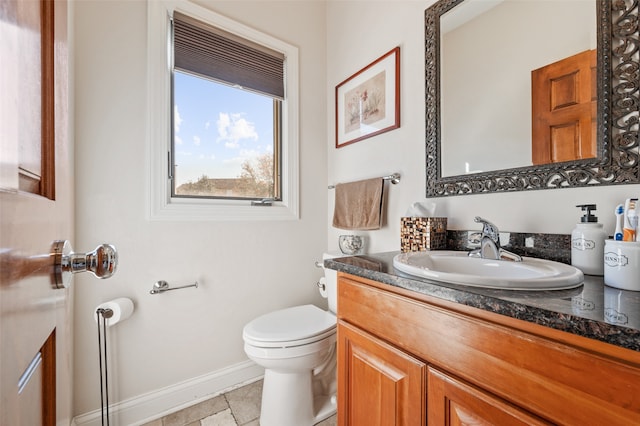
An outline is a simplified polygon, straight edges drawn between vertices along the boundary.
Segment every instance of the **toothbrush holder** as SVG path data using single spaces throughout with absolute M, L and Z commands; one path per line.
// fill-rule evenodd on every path
M 604 281 L 606 285 L 620 289 L 635 291 L 640 291 L 640 242 L 636 242 L 609 240 L 605 240 L 604 255 Z

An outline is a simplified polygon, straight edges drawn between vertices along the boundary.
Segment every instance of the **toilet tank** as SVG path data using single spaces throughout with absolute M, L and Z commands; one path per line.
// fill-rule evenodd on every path
M 328 300 L 328 307 L 330 312 L 337 313 L 337 271 L 327 268 L 323 268 L 324 272 L 327 298 Z M 323 260 L 332 258 L 343 257 L 344 255 L 340 253 L 323 253 Z

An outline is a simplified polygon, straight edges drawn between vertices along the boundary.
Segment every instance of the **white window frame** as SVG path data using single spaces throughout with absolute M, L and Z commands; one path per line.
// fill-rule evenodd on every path
M 158 220 L 179 221 L 294 220 L 299 220 L 299 156 L 298 115 L 298 49 L 282 41 L 241 24 L 207 9 L 184 0 L 172 0 L 166 1 L 154 0 L 147 2 L 148 14 L 147 70 L 148 76 L 148 124 L 147 131 L 149 192 L 147 202 L 148 219 L 154 221 Z M 171 107 L 171 58 L 169 21 L 174 9 L 244 38 L 285 54 L 285 99 L 282 103 L 282 135 L 281 144 L 282 200 L 273 202 L 271 206 L 252 206 L 250 200 L 240 200 L 172 197 L 169 175 L 169 155 L 171 151 Z

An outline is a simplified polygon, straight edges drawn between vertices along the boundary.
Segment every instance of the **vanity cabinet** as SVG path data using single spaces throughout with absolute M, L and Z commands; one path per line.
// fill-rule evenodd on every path
M 621 425 L 640 424 L 640 353 L 635 351 L 542 326 L 340 272 L 338 283 L 338 422 L 339 426 L 436 425 L 477 424 L 513 425 L 563 424 L 572 425 Z
M 429 409 L 428 424 L 435 425 L 545 425 L 550 423 L 542 421 L 529 413 L 514 406 L 480 389 L 451 376 L 434 368 L 428 367 L 428 394 L 427 405 Z
M 419 426 L 424 425 L 426 413 L 424 403 L 426 395 L 426 375 L 427 367 L 425 363 L 373 336 L 340 320 L 338 324 L 339 346 L 338 363 L 343 366 L 344 378 L 341 392 L 349 409 L 343 412 L 345 416 L 342 425 L 405 425 Z

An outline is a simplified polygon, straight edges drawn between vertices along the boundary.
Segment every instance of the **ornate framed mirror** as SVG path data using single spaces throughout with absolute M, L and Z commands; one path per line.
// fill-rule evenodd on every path
M 485 10 L 473 13 L 467 6 L 475 0 L 440 0 L 425 11 L 426 129 L 426 197 L 434 197 L 486 193 L 640 183 L 638 137 L 639 130 L 640 88 L 638 14 L 638 0 L 593 0 L 557 2 L 498 0 L 478 2 L 492 5 L 493 20 L 506 16 L 519 26 L 503 30 L 492 27 L 488 32 L 470 26 L 464 44 L 486 32 L 496 34 L 493 42 L 482 42 L 487 52 L 476 65 L 470 58 L 477 48 L 466 46 L 466 53 L 460 55 L 443 48 L 456 45 L 451 34 L 445 42 L 444 35 L 461 30 L 461 26 L 476 25 L 478 13 L 486 20 L 491 14 Z M 559 44 L 556 55 L 562 58 L 561 46 L 575 32 L 584 43 L 593 45 L 592 88 L 589 125 L 582 125 L 582 134 L 573 127 L 556 126 L 544 132 L 579 140 L 589 133 L 593 141 L 591 153 L 568 159 L 561 154 L 545 163 L 533 161 L 531 134 L 539 113 L 531 113 L 534 102 L 530 97 L 539 90 L 530 74 L 538 67 L 556 62 L 559 58 L 535 59 L 537 50 L 549 50 Z M 500 9 L 515 3 L 552 4 L 555 8 L 552 14 L 542 11 L 544 25 L 532 23 L 537 27 L 545 28 L 547 34 L 539 35 L 523 30 L 524 23 L 531 21 L 535 12 L 523 11 L 527 19 L 516 19 L 513 11 L 498 13 Z M 567 19 L 559 15 L 560 2 L 573 8 L 587 4 L 593 25 L 592 34 L 573 27 L 577 9 L 570 10 Z M 556 79 L 550 97 L 570 98 L 575 88 L 573 80 Z M 558 32 L 564 36 L 543 41 L 544 49 L 527 46 L 528 41 L 554 37 L 548 23 L 553 20 L 558 21 Z M 508 154 L 526 150 L 528 157 L 520 164 L 512 165 Z M 499 88 L 486 92 L 488 86 L 480 76 L 490 76 L 501 83 Z M 523 64 L 526 69 L 518 79 L 509 64 Z M 517 106 L 509 105 L 506 98 L 511 94 L 523 103 Z M 508 116 L 497 107 L 504 106 L 504 111 L 519 111 L 521 118 Z M 492 160 L 478 166 L 473 163 L 484 155 Z M 495 123 L 483 119 L 493 111 L 498 118 Z M 511 124 L 511 131 L 496 130 L 504 123 Z M 518 48 L 502 46 L 502 41 L 510 41 Z M 450 160 L 464 163 L 464 169 L 458 165 L 450 166 Z M 491 163 L 499 157 L 506 159 L 506 163 Z M 516 84 L 517 79 L 525 80 L 525 86 Z M 473 92 L 474 86 L 486 91 Z M 473 128 L 473 121 L 483 124 Z M 523 129 L 529 135 L 521 137 Z M 522 52 L 524 57 L 514 55 Z

